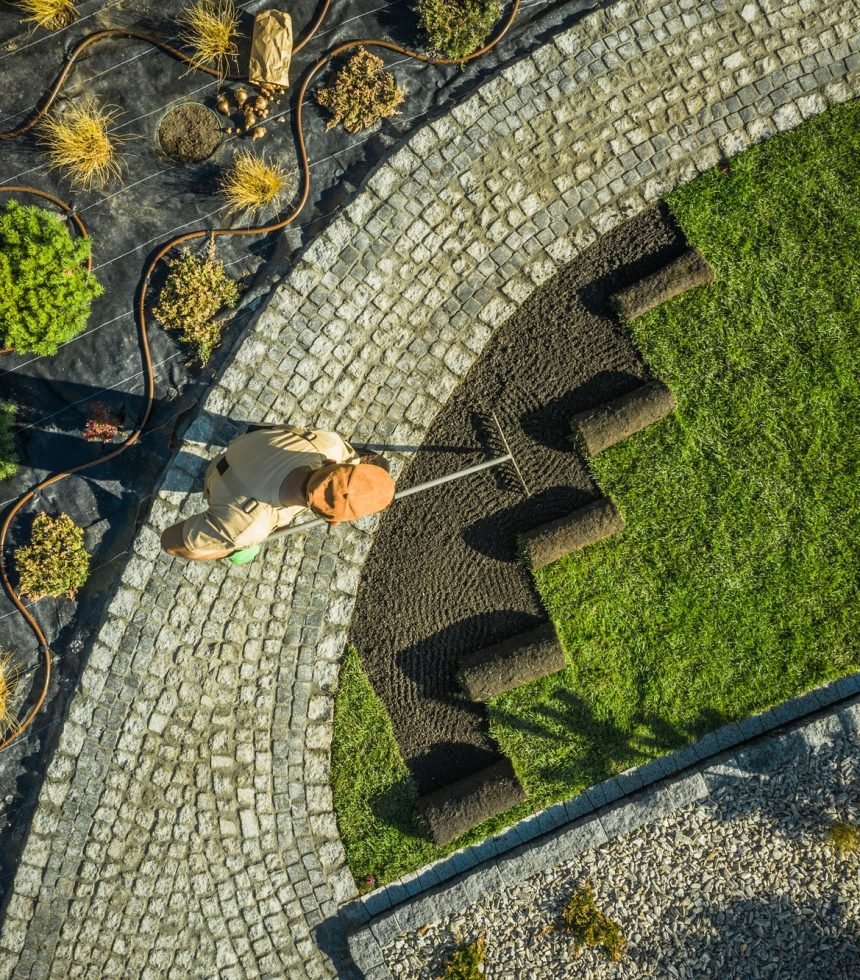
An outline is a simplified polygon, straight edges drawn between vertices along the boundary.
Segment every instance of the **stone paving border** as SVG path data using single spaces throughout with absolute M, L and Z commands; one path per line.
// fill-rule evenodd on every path
M 214 448 L 242 430 L 239 421 L 293 418 L 361 440 L 417 444 L 496 329 L 540 285 L 605 232 L 725 157 L 860 94 L 857 0 L 641 0 L 623 0 L 585 17 L 535 53 L 504 70 L 446 116 L 420 129 L 386 161 L 266 299 L 169 468 L 93 643 L 45 779 L 5 912 L 0 947 L 0 978 L 140 977 L 144 980 L 186 980 L 190 976 L 353 977 L 342 930 L 365 906 L 339 907 L 357 895 L 337 832 L 329 783 L 331 723 L 338 671 L 362 567 L 377 523 L 372 518 L 333 533 L 299 534 L 244 568 L 171 561 L 158 552 L 159 529 L 200 507 L 194 489 Z
M 384 961 L 382 949 L 399 936 L 463 912 L 482 897 L 517 884 L 574 856 L 654 821 L 668 813 L 703 800 L 728 777 L 743 778 L 744 773 L 764 774 L 815 750 L 831 733 L 860 731 L 860 672 L 791 700 L 771 710 L 720 728 L 696 743 L 596 785 L 569 800 L 535 814 L 485 842 L 463 850 L 360 900 L 365 910 L 387 908 L 349 936 L 350 952 L 367 980 L 390 980 L 392 975 Z M 798 723 L 796 718 L 813 713 Z

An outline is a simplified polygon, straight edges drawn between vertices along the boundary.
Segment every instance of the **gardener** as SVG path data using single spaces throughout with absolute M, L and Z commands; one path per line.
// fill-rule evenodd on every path
M 285 425 L 251 427 L 208 466 L 203 490 L 210 507 L 204 512 L 169 527 L 162 533 L 161 546 L 169 554 L 192 560 L 211 560 L 234 556 L 254 557 L 257 545 L 277 529 L 286 526 L 307 508 L 332 525 L 382 511 L 392 502 L 395 488 L 385 460 L 377 454 L 361 455 L 334 432 L 304 430 Z

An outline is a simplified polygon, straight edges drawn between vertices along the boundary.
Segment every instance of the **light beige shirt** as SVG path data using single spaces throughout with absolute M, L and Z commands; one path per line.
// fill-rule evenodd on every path
M 318 468 L 326 461 L 359 464 L 358 453 L 334 432 L 304 430 L 287 426 L 280 426 L 251 432 L 234 440 L 223 454 L 211 462 L 206 474 L 204 491 L 209 504 L 208 510 L 185 521 L 182 530 L 183 542 L 189 550 L 203 552 L 245 548 L 262 541 L 275 530 L 290 523 L 307 508 L 303 505 L 284 507 L 280 505 L 279 492 L 284 479 L 298 467 Z M 225 458 L 229 468 L 223 475 L 217 472 L 217 464 Z

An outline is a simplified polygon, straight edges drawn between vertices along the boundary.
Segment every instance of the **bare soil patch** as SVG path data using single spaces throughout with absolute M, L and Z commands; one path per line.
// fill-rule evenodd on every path
M 628 334 L 612 311 L 611 297 L 618 289 L 656 270 L 683 250 L 683 238 L 664 209 L 655 207 L 610 233 L 536 292 L 500 330 L 437 419 L 401 482 L 404 486 L 433 478 L 503 452 L 489 416 L 496 411 L 532 493 L 528 499 L 508 466 L 396 502 L 385 517 L 364 570 L 349 638 L 361 655 L 371 683 L 388 709 L 397 739 L 422 795 L 498 761 L 499 753 L 488 733 L 485 711 L 459 688 L 456 677 L 461 657 L 541 625 L 546 619 L 529 571 L 517 554 L 517 535 L 560 518 L 600 497 L 584 459 L 573 450 L 570 425 L 575 415 L 642 385 L 649 375 Z
M 221 126 L 217 117 L 211 110 L 199 103 L 184 103 L 169 110 L 164 116 L 159 126 L 158 137 L 161 148 L 171 158 L 181 163 L 196 163 L 208 159 L 221 142 L 222 134 Z

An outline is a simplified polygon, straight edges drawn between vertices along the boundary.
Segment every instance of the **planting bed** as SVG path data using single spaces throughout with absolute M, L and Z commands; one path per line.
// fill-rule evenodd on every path
M 655 208 L 611 233 L 539 291 L 501 329 L 490 349 L 480 358 L 436 422 L 407 472 L 408 483 L 417 483 L 466 466 L 501 451 L 489 414 L 496 412 L 532 494 L 528 498 L 508 465 L 400 502 L 386 516 L 368 560 L 353 619 L 351 641 L 359 651 L 372 684 L 389 711 L 398 743 L 421 795 L 440 788 L 499 759 L 488 733 L 485 710 L 467 698 L 455 679 L 461 657 L 540 625 L 546 618 L 527 565 L 518 558 L 517 534 L 564 516 L 601 496 L 571 441 L 571 423 L 575 414 L 641 385 L 648 374 L 627 333 L 614 316 L 609 301 L 612 291 L 657 268 L 683 249 L 682 239 L 663 210 Z
M 129 433 L 144 408 L 144 378 L 132 314 L 141 273 L 153 251 L 179 232 L 243 224 L 224 219 L 215 193 L 217 178 L 243 140 L 224 134 L 219 145 L 199 162 L 183 166 L 165 157 L 157 133 L 167 110 L 194 101 L 213 109 L 219 84 L 140 40 L 111 38 L 90 47 L 70 74 L 57 106 L 90 93 L 122 111 L 115 124 L 118 135 L 133 137 L 121 147 L 125 183 L 94 192 L 77 191 L 48 167 L 34 131 L 1 144 L 0 185 L 30 184 L 68 201 L 80 215 L 93 237 L 94 272 L 105 287 L 84 333 L 62 347 L 53 358 L 7 353 L 0 364 L 0 397 L 18 403 L 16 439 L 22 466 L 17 476 L 2 483 L 0 502 L 6 506 L 49 473 L 100 457 L 109 447 L 87 442 L 81 435 L 96 402 L 103 403 Z M 138 443 L 115 460 L 48 489 L 14 522 L 8 541 L 11 548 L 27 537 L 28 525 L 37 511 L 68 512 L 85 530 L 95 572 L 75 604 L 65 600 L 42 600 L 34 609 L 54 653 L 54 677 L 46 706 L 27 735 L 0 758 L 1 826 L 12 816 L 14 836 L 27 825 L 22 812 L 32 801 L 67 699 L 75 685 L 86 644 L 151 491 L 181 428 L 268 286 L 287 270 L 289 257 L 320 230 L 393 143 L 434 113 L 443 112 L 501 65 L 517 57 L 594 4 L 590 1 L 556 6 L 539 1 L 525 4 L 501 49 L 467 68 L 430 66 L 394 56 L 386 58 L 409 97 L 403 113 L 375 131 L 351 136 L 340 130 L 324 131 L 325 116 L 309 98 L 305 106 L 305 134 L 311 169 L 311 192 L 301 220 L 286 235 L 219 240 L 217 253 L 231 274 L 249 285 L 223 344 L 204 371 L 189 364 L 191 351 L 149 320 L 157 397 L 147 430 Z M 87 33 L 106 28 L 134 28 L 179 46 L 177 21 L 185 4 L 177 1 L 124 3 L 84 1 L 77 20 L 61 31 L 27 33 L 15 5 L 0 8 L 0 56 L 4 80 L 0 127 L 8 131 L 27 120 L 60 70 L 66 53 Z M 405 44 L 419 44 L 411 14 L 394 3 L 351 2 L 333 5 L 314 40 L 293 60 L 293 88 L 272 112 L 262 149 L 294 166 L 292 119 L 295 87 L 308 67 L 334 45 L 359 36 L 385 36 Z M 14 650 L 23 667 L 22 690 L 39 681 L 40 658 L 34 638 L 4 595 L 0 600 L 0 648 Z M 266 3 L 236 3 L 241 15 L 240 66 L 245 64 L 253 14 Z M 305 0 L 290 9 L 299 41 L 319 8 Z M 163 263 L 153 277 L 152 302 L 164 277 Z M 8 865 L 14 862 L 15 846 L 3 847 Z M 18 193 L 24 203 L 41 203 Z

